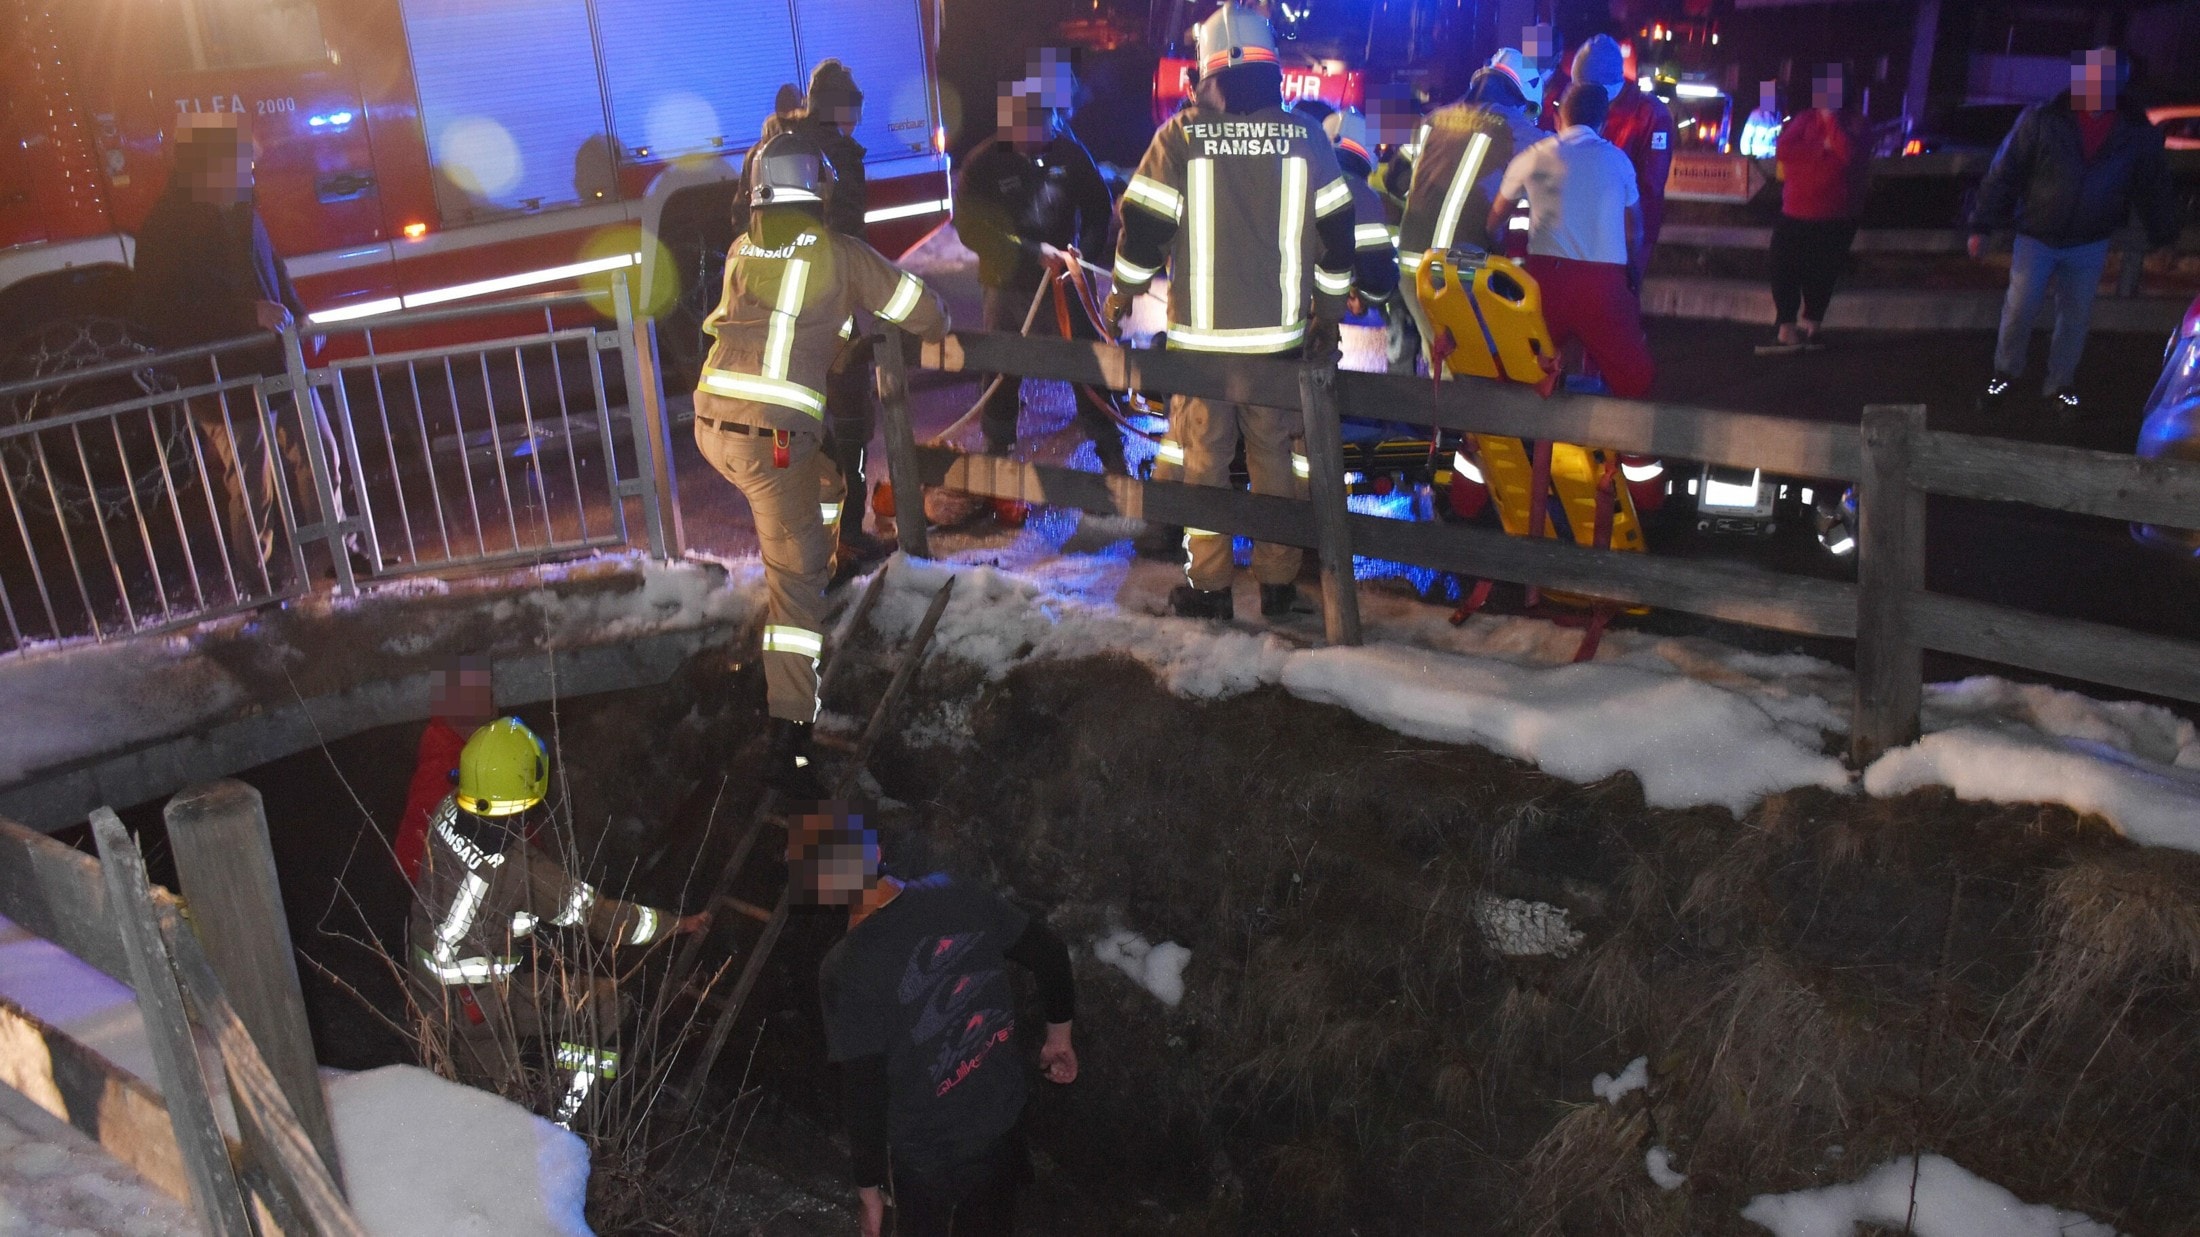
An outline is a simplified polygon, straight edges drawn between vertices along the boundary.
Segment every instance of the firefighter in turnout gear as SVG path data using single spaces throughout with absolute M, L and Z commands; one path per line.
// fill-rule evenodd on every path
M 516 718 L 502 718 L 475 731 L 460 753 L 456 789 L 434 809 L 408 927 L 412 958 L 409 973 L 423 1017 L 439 1030 L 458 1080 L 510 1095 L 522 1077 L 522 1044 L 555 1036 L 551 1065 L 565 1079 L 554 1120 L 569 1127 L 595 1084 L 615 1076 L 618 1054 L 606 1046 L 621 1020 L 616 984 L 609 976 L 560 983 L 526 968 L 530 939 L 540 926 L 581 927 L 594 939 L 616 945 L 646 945 L 672 934 L 703 931 L 711 921 L 708 912 L 690 916 L 605 898 L 526 837 L 527 819 L 548 793 L 548 756 L 540 739 Z
M 1537 63 L 1514 48 L 1502 48 L 1472 79 L 1463 99 L 1432 112 L 1420 131 L 1417 157 L 1398 231 L 1398 252 L 1402 278 L 1411 286 L 1427 251 L 1463 247 L 1499 252 L 1506 238 L 1488 234 L 1486 221 L 1498 187 L 1513 157 L 1549 136 L 1536 125 L 1545 83 Z M 1434 338 L 1416 296 L 1404 297 L 1425 345 Z
M 772 731 L 769 778 L 781 791 L 800 798 L 824 797 L 809 761 L 810 730 L 818 712 L 816 667 L 823 653 L 825 594 L 832 568 L 835 524 L 847 495 L 836 464 L 824 451 L 828 372 L 845 339 L 870 335 L 854 323 L 858 309 L 934 342 L 945 337 L 950 322 L 939 296 L 860 240 L 828 228 L 821 209 L 828 178 L 822 151 L 798 133 L 774 138 L 756 162 L 750 227 L 734 244 L 725 268 L 722 298 L 702 328 L 713 337 L 695 395 L 695 434 L 703 458 L 743 492 L 751 507 L 766 570 L 768 605 L 762 647 Z
M 1388 222 L 1385 202 L 1368 181 L 1374 165 L 1366 120 L 1358 111 L 1348 108 L 1331 113 L 1321 124 L 1335 149 L 1338 163 L 1352 194 L 1355 247 L 1354 294 L 1369 305 L 1387 306 L 1399 286 L 1399 267 L 1394 231 Z
M 1169 269 L 1168 346 L 1173 349 L 1243 355 L 1332 354 L 1354 268 L 1354 199 L 1328 139 L 1303 117 L 1282 108 L 1280 60 L 1268 21 L 1250 9 L 1227 3 L 1199 26 L 1199 79 L 1190 104 L 1158 131 L 1120 202 L 1121 229 L 1107 313 L 1114 325 L 1165 265 Z M 1300 412 L 1180 396 L 1172 401 L 1170 440 L 1184 450 L 1183 478 L 1190 484 L 1223 486 L 1242 431 L 1253 492 L 1284 497 L 1297 494 L 1290 443 L 1301 430 Z M 1185 530 L 1188 583 L 1173 592 L 1170 606 L 1180 616 L 1233 618 L 1231 536 L 1198 529 Z M 1267 616 L 1293 612 L 1302 551 L 1264 542 L 1255 547 L 1252 565 Z

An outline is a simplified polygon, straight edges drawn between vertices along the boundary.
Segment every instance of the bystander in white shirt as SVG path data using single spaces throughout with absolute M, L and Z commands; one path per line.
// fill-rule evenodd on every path
M 1511 203 L 1525 196 L 1530 212 L 1529 254 L 1622 265 L 1628 261 L 1627 209 L 1640 203 L 1635 171 L 1627 155 L 1592 129 L 1576 124 L 1516 155 L 1503 175 L 1498 200 Z

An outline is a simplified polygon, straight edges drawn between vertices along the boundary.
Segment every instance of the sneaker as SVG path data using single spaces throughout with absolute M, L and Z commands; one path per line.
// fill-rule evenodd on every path
M 1260 585 L 1261 611 L 1264 618 L 1276 619 L 1314 613 L 1314 609 L 1311 603 L 1302 598 L 1293 582 L 1274 585 Z
M 811 754 L 812 725 L 775 718 L 771 722 L 770 744 L 767 752 L 765 782 L 788 798 L 805 801 L 816 801 L 825 798 L 825 789 Z
M 1234 619 L 1234 599 L 1230 589 L 1210 591 L 1200 590 L 1187 584 L 1175 588 L 1169 596 L 1170 613 L 1180 617 L 1229 621 Z
M 1997 372 L 1990 379 L 1978 402 L 1978 409 L 1983 412 L 1997 412 L 2004 411 L 2010 402 L 2010 395 L 2014 381 L 2010 376 Z
M 1774 339 L 1769 343 L 1758 345 L 1754 351 L 1759 356 L 1789 355 L 1802 351 L 1804 344 L 1803 338 L 1795 324 L 1782 324 L 1777 329 Z
M 2050 398 L 2050 404 L 2060 424 L 2067 427 L 2076 423 L 2082 415 L 2081 399 L 2074 388 L 2065 387 L 2056 391 Z

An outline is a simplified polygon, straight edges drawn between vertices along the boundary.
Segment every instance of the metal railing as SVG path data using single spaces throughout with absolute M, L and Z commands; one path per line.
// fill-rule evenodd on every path
M 555 293 L 481 306 L 404 313 L 332 328 L 361 335 L 367 353 L 310 371 L 304 380 L 331 396 L 348 458 L 357 462 L 363 566 L 376 577 L 534 562 L 636 543 L 636 534 L 659 559 L 680 551 L 676 520 L 668 515 L 674 494 L 651 325 L 630 316 L 623 272 L 611 281 L 612 318 L 560 328 L 558 310 L 605 305 L 601 290 Z M 391 334 L 410 341 L 470 320 L 540 317 L 541 329 L 481 342 L 383 349 Z
M 632 317 L 623 273 L 603 289 L 393 315 L 329 329 L 362 337 L 366 352 L 309 368 L 296 330 L 157 354 L 132 341 L 123 323 L 93 321 L 29 364 L 35 375 L 0 387 L 0 618 L 9 650 L 44 642 L 155 632 L 302 596 L 320 579 L 347 595 L 365 578 L 532 563 L 639 543 L 660 560 L 683 550 L 652 326 Z M 485 323 L 540 316 L 541 328 L 482 341 Z
M 110 358 L 0 387 L 0 482 L 10 526 L 0 538 L 0 616 L 12 648 L 39 641 L 147 632 L 296 596 L 308 586 L 289 488 L 281 479 L 280 445 L 298 440 L 241 354 L 272 351 L 276 341 L 261 337 L 157 354 L 134 347 L 119 323 L 92 323 L 51 362 L 111 354 Z M 245 374 L 225 377 L 224 359 Z

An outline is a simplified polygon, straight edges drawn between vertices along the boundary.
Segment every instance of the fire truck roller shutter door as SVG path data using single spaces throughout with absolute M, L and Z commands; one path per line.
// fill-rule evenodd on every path
M 447 226 L 514 212 L 605 201 L 616 196 L 606 118 L 586 0 L 473 0 L 458 6 L 443 0 L 401 0 L 425 129 L 435 173 L 438 206 Z M 483 55 L 483 48 L 525 48 L 525 55 Z
M 918 4 L 910 0 L 794 0 L 802 61 L 797 81 L 804 81 L 818 61 L 834 57 L 846 64 L 864 95 L 862 116 L 853 136 L 867 151 L 866 165 L 908 157 L 934 158 L 933 133 L 937 124 L 927 37 Z
M 759 119 L 772 113 L 776 87 L 799 78 L 793 18 L 785 6 L 753 5 L 740 8 L 737 38 L 706 37 L 724 27 L 729 11 L 723 0 L 595 0 L 613 128 L 625 159 L 667 161 L 690 155 L 732 153 L 754 142 Z

